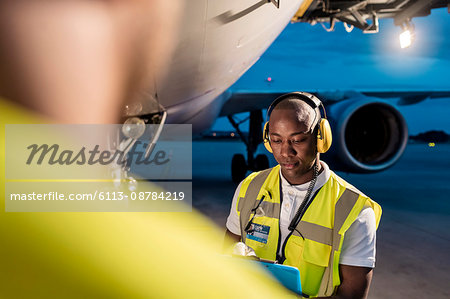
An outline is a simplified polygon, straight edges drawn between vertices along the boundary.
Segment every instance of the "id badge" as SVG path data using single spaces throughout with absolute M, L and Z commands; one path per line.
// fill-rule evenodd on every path
M 249 231 L 246 236 L 247 239 L 253 240 L 262 243 L 267 244 L 268 236 L 269 236 L 270 226 L 263 225 L 254 223 L 252 223 L 250 227 Z

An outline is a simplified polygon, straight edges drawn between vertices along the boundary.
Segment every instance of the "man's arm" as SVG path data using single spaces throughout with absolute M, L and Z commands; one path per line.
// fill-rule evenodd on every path
M 223 247 L 223 253 L 227 252 L 231 247 L 234 244 L 241 241 L 241 236 L 235 233 L 240 233 L 240 222 L 239 217 L 237 211 L 237 201 L 240 190 L 242 183 L 242 181 L 236 189 L 233 197 L 229 215 L 226 222 L 226 230 Z
M 336 294 L 333 298 L 367 298 L 367 296 L 372 278 L 373 270 L 375 263 L 376 226 L 375 214 L 373 208 L 364 208 L 360 213 L 357 219 L 346 232 L 343 243 L 340 257 L 339 272 L 341 280 L 341 284 L 338 289 Z
M 339 267 L 339 271 L 341 279 L 341 284 L 338 288 L 336 295 L 329 297 L 320 297 L 323 298 L 348 299 L 362 299 L 367 298 L 368 293 L 370 285 L 372 279 L 373 269 L 366 267 L 361 267 L 344 265 L 340 264 Z

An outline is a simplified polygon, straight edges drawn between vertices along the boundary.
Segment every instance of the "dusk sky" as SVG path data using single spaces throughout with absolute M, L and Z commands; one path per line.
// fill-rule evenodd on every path
M 380 28 L 378 34 L 363 34 L 361 30 L 355 29 L 350 33 L 346 32 L 342 23 L 337 23 L 333 32 L 326 32 L 319 23 L 314 26 L 305 23 L 289 24 L 277 39 L 254 66 L 230 88 L 236 91 L 284 91 L 288 92 L 298 90 L 308 91 L 353 90 L 357 91 L 374 90 L 384 91 L 399 90 L 404 91 L 441 90 L 450 91 L 450 29 L 450 16 L 446 8 L 433 10 L 431 16 L 412 19 L 415 29 L 416 40 L 410 48 L 400 49 L 398 36 L 401 31 L 399 27 L 394 26 L 392 18 L 380 20 Z M 407 120 L 411 135 L 433 129 L 445 130 L 450 134 L 450 99 L 427 100 L 417 105 L 398 107 Z M 221 118 L 212 129 L 233 130 L 227 124 L 227 120 Z M 269 76 L 272 82 L 266 81 Z

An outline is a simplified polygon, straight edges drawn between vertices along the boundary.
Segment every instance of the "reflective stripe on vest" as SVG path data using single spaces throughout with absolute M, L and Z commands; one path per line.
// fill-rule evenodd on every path
M 340 284 L 339 271 L 339 260 L 344 234 L 357 217 L 364 206 L 371 206 L 375 213 L 377 227 L 381 216 L 381 207 L 331 171 L 330 178 L 319 191 L 306 211 L 296 228 L 286 240 L 284 251 L 285 259 L 283 264 L 299 267 L 303 292 L 311 296 L 331 296 Z M 257 255 L 261 258 L 275 260 L 277 255 L 279 232 L 280 202 L 280 169 L 279 165 L 273 168 L 260 172 L 253 173 L 243 181 L 238 197 L 237 210 L 240 220 L 242 241 L 254 249 Z M 252 223 L 264 231 L 260 238 L 246 235 L 245 228 L 253 217 Z M 268 237 L 264 234 L 268 232 Z
M 238 198 L 237 206 L 238 214 L 240 219 L 241 235 L 242 241 L 254 249 L 257 253 L 258 257 L 271 260 L 276 260 L 276 248 L 278 244 L 279 230 L 280 200 L 279 202 L 279 176 L 275 175 L 276 170 L 273 168 L 252 174 L 243 181 Z M 247 240 L 247 235 L 245 232 L 245 228 L 255 213 L 257 214 L 251 223 L 270 228 L 268 239 L 265 243 L 254 240 Z M 264 215 L 258 215 L 257 211 L 251 211 L 257 207 L 260 202 L 259 209 L 264 211 Z M 261 198 L 263 200 L 260 204 Z

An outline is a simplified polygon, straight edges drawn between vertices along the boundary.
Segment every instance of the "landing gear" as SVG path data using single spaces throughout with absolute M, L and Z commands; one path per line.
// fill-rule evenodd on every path
M 269 161 L 267 156 L 263 154 L 258 154 L 254 161 L 255 170 L 258 171 L 263 170 L 269 168 Z
M 243 155 L 241 154 L 235 154 L 232 159 L 231 171 L 232 173 L 232 180 L 237 183 L 241 181 L 245 178 L 247 170 L 247 166 L 246 161 Z
M 236 130 L 237 133 L 241 139 L 245 144 L 247 148 L 247 162 L 245 159 L 243 154 L 236 154 L 233 156 L 231 168 L 233 182 L 238 183 L 244 179 L 248 170 L 253 171 L 260 171 L 269 167 L 269 161 L 267 156 L 263 154 L 259 154 L 254 159 L 254 155 L 260 143 L 262 143 L 262 123 L 263 119 L 261 110 L 250 111 L 250 120 L 248 137 L 240 131 L 239 126 L 242 122 L 246 121 L 247 119 L 238 123 L 234 120 L 232 116 L 227 116 L 230 122 Z

